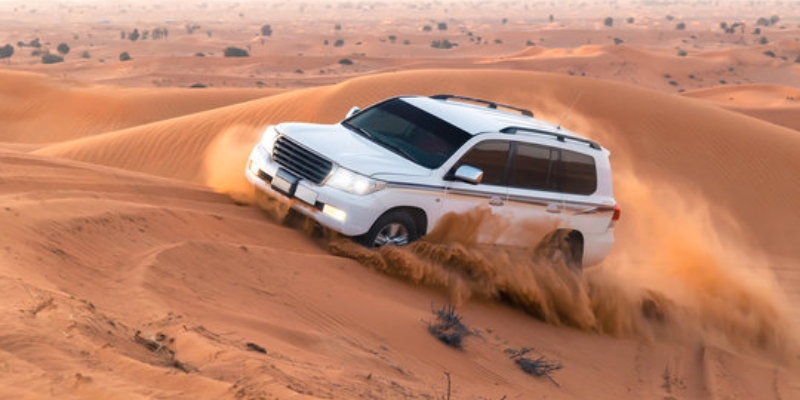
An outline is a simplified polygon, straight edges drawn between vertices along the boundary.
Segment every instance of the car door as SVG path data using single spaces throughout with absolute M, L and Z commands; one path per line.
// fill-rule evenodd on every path
M 474 222 L 484 221 L 490 225 L 499 225 L 489 223 L 485 219 L 486 215 L 482 214 L 485 210 L 492 214 L 502 214 L 508 197 L 508 190 L 505 184 L 509 160 L 510 142 L 499 140 L 485 140 L 477 144 L 456 162 L 445 177 L 446 185 L 442 210 L 444 214 L 455 213 L 462 219 L 465 213 L 475 211 L 479 213 L 474 216 Z M 484 172 L 480 183 L 475 184 L 454 179 L 454 173 L 462 165 L 468 165 L 479 169 Z M 479 236 L 481 242 L 492 242 L 497 233 L 498 226 L 464 226 L 460 225 L 461 229 L 470 230 L 480 229 Z
M 515 222 L 504 236 L 505 244 L 530 247 L 537 245 L 546 234 L 569 224 L 569 214 L 566 209 L 563 195 L 559 189 L 560 164 L 561 150 L 557 148 L 522 142 L 514 142 L 511 147 L 508 177 L 508 196 L 504 206 L 503 216 Z

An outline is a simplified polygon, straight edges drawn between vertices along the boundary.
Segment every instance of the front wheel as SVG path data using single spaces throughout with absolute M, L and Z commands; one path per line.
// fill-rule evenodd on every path
M 393 210 L 381 216 L 376 221 L 367 233 L 357 238 L 358 242 L 367 247 L 374 248 L 385 246 L 404 246 L 418 239 L 419 235 L 415 221 L 408 213 L 400 210 Z

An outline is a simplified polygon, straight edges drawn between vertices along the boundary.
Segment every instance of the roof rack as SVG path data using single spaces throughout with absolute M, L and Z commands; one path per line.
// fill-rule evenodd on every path
M 560 142 L 565 142 L 568 140 L 583 143 L 588 145 L 592 148 L 598 150 L 602 149 L 598 143 L 587 139 L 555 132 L 525 127 L 510 126 L 500 130 L 501 133 L 511 134 L 522 133 L 530 133 L 553 136 Z
M 500 107 L 513 110 L 519 112 L 523 115 L 533 117 L 533 112 L 529 110 L 505 104 L 493 102 L 491 101 L 480 99 L 462 96 L 447 94 L 440 94 L 436 95 L 430 96 L 430 98 L 438 100 L 445 100 L 454 99 L 483 104 L 492 109 L 496 109 Z

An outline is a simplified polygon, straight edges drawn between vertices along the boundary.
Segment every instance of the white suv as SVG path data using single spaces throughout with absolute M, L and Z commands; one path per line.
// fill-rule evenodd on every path
M 303 123 L 284 123 L 267 127 L 260 142 L 252 151 L 246 169 L 246 177 L 259 190 L 271 195 L 293 199 L 291 208 L 312 218 L 322 225 L 350 237 L 367 246 L 405 245 L 430 232 L 446 213 L 461 213 L 482 206 L 513 221 L 537 221 L 550 232 L 543 240 L 558 240 L 572 265 L 585 266 L 596 264 L 607 256 L 613 243 L 613 227 L 621 212 L 613 196 L 609 152 L 596 143 L 564 129 L 534 118 L 530 111 L 489 101 L 450 95 L 437 95 L 432 97 L 404 96 L 387 99 L 363 110 L 354 107 L 341 123 L 330 125 Z

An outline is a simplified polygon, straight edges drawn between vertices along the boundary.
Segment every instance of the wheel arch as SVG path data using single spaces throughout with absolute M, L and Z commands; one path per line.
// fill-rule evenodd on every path
M 388 209 L 381 214 L 376 219 L 376 221 L 382 217 L 387 214 L 395 211 L 399 211 L 407 213 L 413 219 L 420 237 L 427 234 L 428 223 L 428 219 L 427 214 L 425 210 L 419 207 L 411 206 L 397 206 Z

